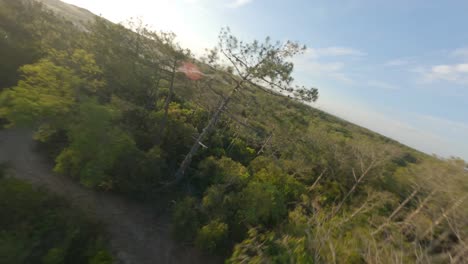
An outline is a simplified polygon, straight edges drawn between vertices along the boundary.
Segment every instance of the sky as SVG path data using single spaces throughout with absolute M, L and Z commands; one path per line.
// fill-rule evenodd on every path
M 430 154 L 436 154 L 443 157 L 455 156 L 468 160 L 468 30 L 468 0 L 392 0 L 220 0 L 64 0 L 69 3 L 85 8 L 114 22 L 123 22 L 131 17 L 139 17 L 153 29 L 176 32 L 180 44 L 201 55 L 205 48 L 215 47 L 220 27 L 229 26 L 234 34 L 245 40 L 262 39 L 267 36 L 280 41 L 293 40 L 304 44 L 308 47 L 305 53 L 294 58 L 295 70 L 294 76 L 298 84 L 319 88 L 320 98 L 313 106 L 394 139 L 409 146 Z

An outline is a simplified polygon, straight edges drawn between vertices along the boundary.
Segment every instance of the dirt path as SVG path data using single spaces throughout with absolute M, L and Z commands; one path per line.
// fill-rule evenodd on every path
M 134 264 L 159 263 L 215 263 L 220 261 L 204 257 L 195 249 L 178 246 L 170 237 L 167 216 L 157 217 L 153 211 L 138 204 L 127 201 L 117 196 L 106 193 L 99 193 L 85 188 L 65 177 L 51 174 L 51 166 L 40 156 L 32 150 L 33 143 L 31 139 L 32 133 L 24 130 L 14 129 L 0 131 L 0 162 L 8 162 L 13 169 L 15 177 L 28 181 L 37 186 L 42 186 L 70 200 L 72 205 L 80 208 L 93 215 L 106 226 L 111 242 L 111 248 L 119 263 Z

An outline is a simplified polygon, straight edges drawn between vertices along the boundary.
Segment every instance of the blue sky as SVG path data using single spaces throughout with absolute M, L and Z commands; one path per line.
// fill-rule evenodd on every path
M 181 44 L 201 54 L 204 49 L 215 45 L 219 28 L 228 25 L 235 34 L 246 40 L 261 39 L 268 35 L 277 40 L 294 40 L 306 44 L 308 48 L 306 53 L 294 59 L 296 72 L 295 76 L 298 83 L 318 87 L 321 95 L 319 100 L 314 106 L 385 135 L 430 154 L 434 153 L 443 156 L 458 156 L 468 160 L 468 30 L 468 1 L 442 0 L 428 0 L 350 0 L 322 1 L 300 0 L 291 1 L 273 0 L 114 0 L 111 5 L 106 1 L 84 0 L 65 0 L 70 3 L 86 8 L 115 22 L 121 22 L 130 17 L 140 17 L 155 29 L 170 30 L 176 33 Z

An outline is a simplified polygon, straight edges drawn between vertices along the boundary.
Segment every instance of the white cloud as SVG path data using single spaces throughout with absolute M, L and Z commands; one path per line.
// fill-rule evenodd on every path
M 328 62 L 321 62 L 315 59 L 315 57 L 308 54 L 302 54 L 304 55 L 297 56 L 293 59 L 294 67 L 296 72 L 304 75 L 313 76 L 328 77 L 348 84 L 353 83 L 353 80 L 345 75 L 342 71 L 345 65 L 342 61 Z
M 318 54 L 322 56 L 362 56 L 366 55 L 365 53 L 355 49 L 344 47 L 327 47 L 329 48 L 325 48 L 319 49 L 317 50 Z
M 364 56 L 367 54 L 363 52 L 352 48 L 347 47 L 331 46 L 333 47 L 317 48 L 308 48 L 306 51 L 307 56 L 311 58 L 328 57 L 349 56 Z
M 308 48 L 303 55 L 301 54 L 294 57 L 293 61 L 296 68 L 301 71 L 322 72 L 335 72 L 339 71 L 344 68 L 344 63 L 339 61 L 337 62 L 319 62 L 318 59 L 320 57 L 318 49 L 314 49 Z
M 448 65 L 437 65 L 432 67 L 432 73 L 440 75 L 444 75 L 451 74 L 452 70 L 452 67 Z M 454 67 L 453 69 L 455 69 Z
M 324 76 L 349 84 L 353 84 L 354 82 L 351 78 L 344 73 L 345 64 L 342 60 L 334 61 L 329 60 L 346 57 L 356 57 L 365 56 L 366 53 L 352 48 L 336 46 L 330 46 L 332 47 L 318 48 L 308 48 L 305 53 L 297 56 L 293 59 L 296 71 L 307 74 Z
M 463 138 L 463 135 L 468 135 L 468 124 L 448 120 L 426 115 L 421 115 L 409 113 L 405 113 L 401 116 L 395 116 L 391 117 L 387 114 L 376 111 L 374 108 L 366 106 L 365 104 L 347 99 L 343 100 L 336 96 L 327 96 L 325 90 L 320 99 L 316 104 L 318 108 L 361 126 L 368 128 L 376 132 L 394 139 L 411 147 L 415 148 L 428 154 L 436 154 L 443 157 L 458 156 L 468 160 L 468 142 L 464 141 L 460 142 L 455 139 Z
M 357 83 L 354 80 L 346 75 L 346 74 L 339 72 L 333 72 L 335 73 L 331 73 L 328 75 L 335 79 L 342 82 L 343 83 L 350 85 Z
M 398 86 L 384 82 L 375 80 L 371 80 L 367 82 L 367 84 L 369 87 L 376 88 L 384 90 L 398 90 L 400 89 Z
M 461 73 L 468 73 L 468 64 L 459 64 L 456 66 L 456 70 Z
M 237 8 L 245 5 L 248 4 L 254 0 L 236 0 L 234 1 L 228 5 L 231 8 Z
M 468 85 L 468 47 L 456 49 L 450 52 L 444 52 L 445 58 L 441 59 L 446 61 L 444 63 L 434 64 L 430 65 L 430 64 L 416 66 L 412 69 L 410 71 L 417 74 L 421 77 L 420 82 L 425 83 L 445 82 L 454 84 L 463 85 Z
M 436 65 L 428 68 L 420 67 L 414 70 L 422 75 L 424 81 L 428 82 L 441 81 L 446 81 L 453 82 L 459 84 L 468 84 L 468 63 L 463 63 L 461 64 L 446 64 Z
M 417 117 L 428 122 L 429 122 L 435 126 L 445 130 L 447 129 L 453 131 L 459 132 L 465 134 L 463 135 L 468 135 L 468 124 L 456 121 L 454 121 L 437 117 L 429 115 L 417 115 Z
M 466 48 L 460 48 L 455 50 L 450 53 L 450 54 L 452 57 L 463 58 L 468 58 L 468 47 L 464 47 Z
M 296 63 L 295 66 L 301 68 L 301 70 L 306 70 L 316 72 L 335 72 L 339 71 L 344 68 L 344 64 L 343 62 L 339 62 L 323 63 L 312 61 L 306 61 L 303 63 Z
M 437 152 L 446 156 L 456 156 L 461 157 L 468 161 L 468 141 L 464 140 L 468 134 L 468 123 L 464 123 L 459 121 L 455 121 L 444 118 L 437 117 L 429 115 L 414 114 L 410 114 L 413 118 L 413 124 L 421 129 L 426 131 L 430 131 L 435 134 L 439 135 L 439 137 L 444 137 L 445 141 L 447 142 L 447 146 L 441 146 L 441 149 Z
M 385 65 L 388 66 L 402 66 L 410 64 L 412 62 L 408 59 L 404 58 L 397 58 L 399 59 L 394 59 L 386 62 Z
M 446 143 L 442 138 L 427 131 L 420 130 L 402 121 L 378 112 L 359 103 L 346 101 L 345 102 L 341 102 L 335 98 L 326 98 L 322 97 L 318 104 L 324 110 L 352 122 L 375 131 L 389 137 L 391 137 L 401 142 L 422 150 L 430 154 L 433 153 L 441 153 L 437 150 Z

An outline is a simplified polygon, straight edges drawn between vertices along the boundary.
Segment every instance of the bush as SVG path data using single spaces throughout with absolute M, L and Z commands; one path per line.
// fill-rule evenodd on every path
M 99 263 L 103 264 L 112 263 L 112 258 L 106 249 L 105 244 L 101 238 L 102 237 L 100 226 L 73 210 L 69 209 L 69 205 L 58 198 L 44 191 L 34 189 L 31 185 L 13 178 L 2 178 L 0 182 L 0 250 L 0 263 L 43 263 L 47 264 L 66 263 Z M 102 262 L 91 262 L 96 259 Z
M 240 194 L 240 204 L 241 208 L 239 213 L 242 220 L 251 225 L 256 225 L 260 224 L 269 225 L 277 223 L 287 214 L 287 211 L 284 194 L 279 191 L 274 185 L 267 183 L 251 182 Z
M 4 178 L 6 175 L 6 173 L 8 166 L 6 163 L 0 163 L 0 179 Z
M 196 179 L 198 183 L 203 190 L 208 186 L 212 184 L 229 184 L 235 186 L 240 186 L 245 183 L 249 176 L 247 169 L 241 164 L 227 157 L 223 157 L 219 159 L 213 157 L 209 157 L 204 160 L 198 166 L 199 170 L 196 176 Z
M 198 231 L 195 243 L 198 247 L 211 253 L 219 252 L 225 248 L 227 240 L 228 234 L 228 225 L 218 220 L 214 220 L 200 229 Z
M 195 236 L 200 225 L 199 214 L 197 208 L 197 200 L 192 197 L 188 197 L 183 200 L 177 203 L 174 208 L 173 215 L 173 220 L 172 231 L 174 235 L 178 240 L 187 241 L 193 240 Z

